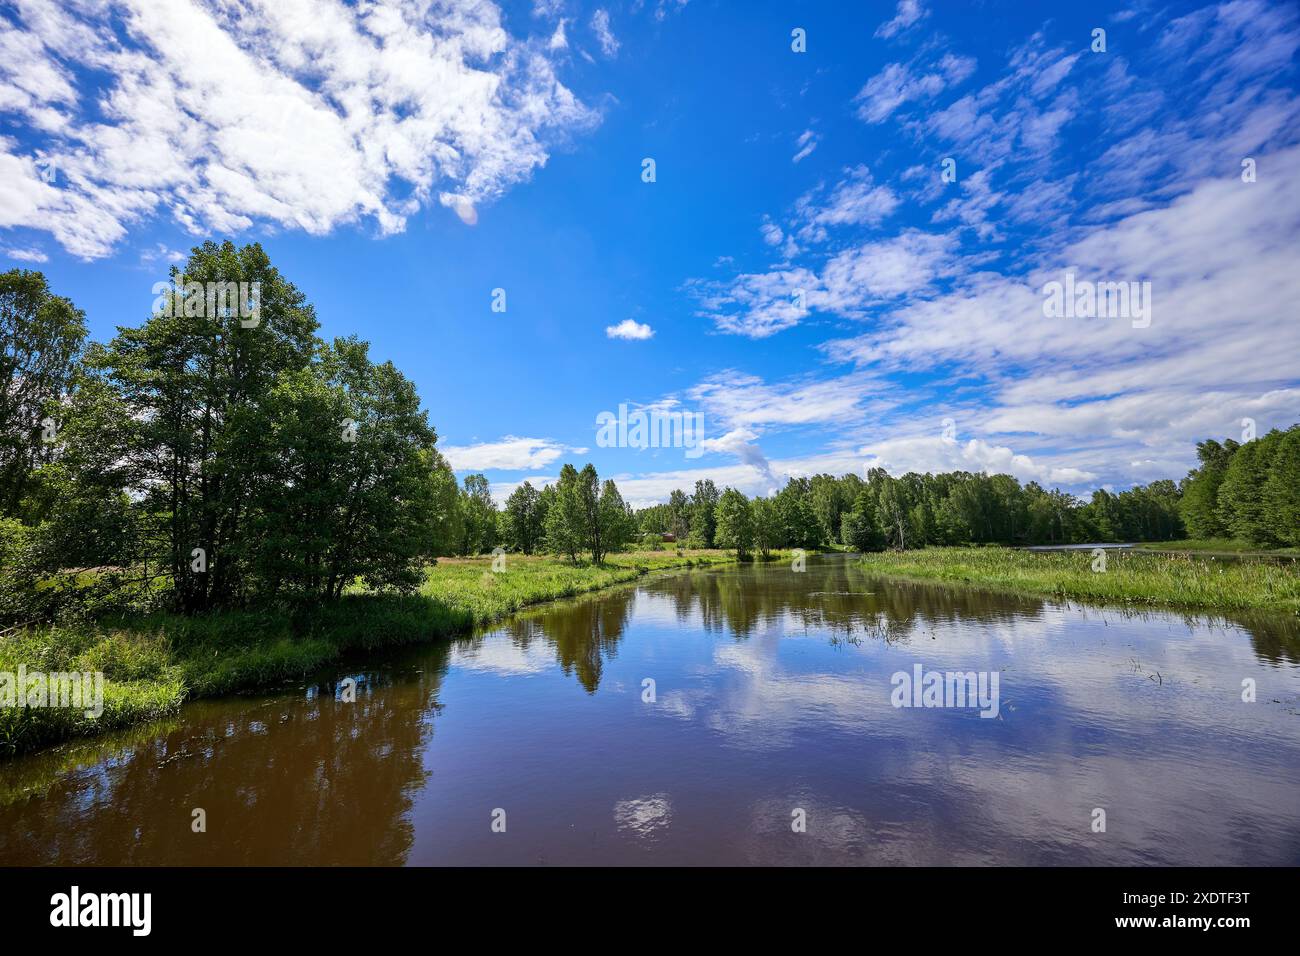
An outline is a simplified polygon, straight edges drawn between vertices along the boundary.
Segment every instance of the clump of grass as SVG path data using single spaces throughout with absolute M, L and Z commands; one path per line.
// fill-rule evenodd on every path
M 23 664 L 28 672 L 103 672 L 103 712 L 97 717 L 86 717 L 84 709 L 60 707 L 17 708 L 0 707 L 0 756 L 35 749 L 65 739 L 99 733 L 173 713 L 185 698 L 185 686 L 178 668 L 171 659 L 166 643 L 151 639 L 135 640 L 118 632 L 106 633 L 67 627 L 47 627 L 14 632 L 0 641 L 0 671 L 16 674 Z
M 1300 613 L 1300 567 L 1293 563 L 1217 561 L 1211 557 L 1171 554 L 1130 553 L 1124 550 L 1107 550 L 1105 572 L 1094 572 L 1091 551 L 1031 552 L 991 546 L 987 548 L 928 548 L 920 551 L 892 552 L 864 555 L 862 562 L 866 569 L 897 576 L 985 586 L 1009 591 L 1128 605 L 1161 606 L 1234 610 L 1266 610 Z

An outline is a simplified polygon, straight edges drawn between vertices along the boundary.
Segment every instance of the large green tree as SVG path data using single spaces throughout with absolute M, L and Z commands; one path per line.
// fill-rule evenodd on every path
M 738 558 L 746 558 L 754 545 L 754 533 L 753 520 L 748 499 L 740 491 L 729 487 L 721 494 L 716 510 L 716 543 L 722 547 L 736 550 Z
M 56 408 L 70 390 L 86 334 L 84 314 L 67 299 L 52 294 L 42 273 L 23 270 L 0 272 L 0 516 L 18 516 L 33 483 L 38 464 L 48 459 L 63 422 Z M 38 519 L 42 514 L 27 514 L 27 518 Z
M 507 547 L 530 556 L 537 548 L 542 538 L 544 516 L 541 493 L 526 480 L 508 496 L 505 507 L 505 538 Z

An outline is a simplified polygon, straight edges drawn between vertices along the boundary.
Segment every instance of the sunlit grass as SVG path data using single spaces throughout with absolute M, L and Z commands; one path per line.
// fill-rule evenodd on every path
M 1237 610 L 1256 609 L 1300 613 L 1300 563 L 1220 561 L 1204 556 L 1134 553 L 1113 549 L 1105 552 L 1105 571 L 1094 572 L 1091 551 L 1031 552 L 1007 548 L 983 548 L 932 548 L 916 551 L 870 554 L 863 557 L 864 568 L 884 574 L 976 585 L 1020 592 L 1120 604 Z

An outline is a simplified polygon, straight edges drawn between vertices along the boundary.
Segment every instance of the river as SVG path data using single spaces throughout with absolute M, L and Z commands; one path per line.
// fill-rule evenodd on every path
M 847 556 L 822 556 L 797 573 L 786 563 L 675 573 L 539 609 L 462 639 L 363 658 L 274 692 L 193 702 L 171 720 L 0 765 L 0 864 L 1101 864 L 1272 865 L 1300 863 L 1300 640 L 1295 619 L 1133 612 L 888 580 L 867 574 Z M 927 699 L 901 685 L 919 671 L 973 675 L 986 700 Z M 346 702 L 347 677 L 356 681 L 355 702 Z

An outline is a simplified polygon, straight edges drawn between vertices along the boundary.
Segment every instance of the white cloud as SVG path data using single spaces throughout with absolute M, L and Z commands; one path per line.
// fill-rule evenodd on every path
M 932 99 L 948 87 L 960 83 L 974 71 L 976 63 L 973 58 L 946 54 L 931 72 L 915 73 L 910 66 L 899 63 L 891 63 L 868 81 L 854 99 L 858 106 L 857 115 L 866 122 L 876 124 L 888 119 L 896 110 L 910 102 Z
M 702 306 L 697 314 L 711 319 L 720 330 L 760 339 L 800 324 L 813 310 L 860 318 L 867 308 L 891 300 L 929 293 L 935 280 L 958 271 L 954 237 L 908 230 L 893 238 L 854 245 L 830 259 L 819 274 L 803 267 L 780 268 L 761 273 L 741 274 L 726 282 L 695 280 L 686 285 Z
M 790 380 L 769 385 L 756 376 L 733 372 L 728 372 L 705 379 L 686 391 L 689 400 L 703 406 L 707 421 L 720 422 L 727 426 L 745 430 L 774 425 L 849 424 L 864 415 L 863 403 L 879 391 L 880 383 L 872 377 L 857 373 L 820 380 Z
M 646 340 L 654 336 L 654 331 L 648 324 L 639 323 L 632 319 L 626 319 L 616 325 L 606 327 L 607 338 L 629 340 Z
M 860 164 L 845 171 L 845 178 L 834 187 L 828 197 L 823 198 L 821 188 L 802 195 L 796 203 L 796 216 L 805 223 L 799 232 L 799 237 L 806 242 L 821 242 L 827 238 L 827 227 L 854 226 L 876 226 L 900 205 L 901 200 L 890 187 L 875 183 L 868 167 Z
M 818 136 L 811 130 L 805 130 L 796 141 L 796 152 L 791 161 L 796 164 L 800 162 L 812 153 L 816 148 L 818 144 Z
M 8 257 L 18 261 L 36 263 L 43 263 L 48 261 L 48 257 L 45 253 L 38 249 L 30 248 L 8 247 L 3 250 L 3 254 Z
M 598 8 L 593 14 L 591 21 L 591 29 L 596 36 L 604 56 L 611 58 L 616 56 L 620 47 L 620 42 L 613 33 L 610 24 L 609 12 L 603 8 Z
M 499 196 L 547 161 L 549 140 L 592 126 L 598 118 L 560 82 L 540 40 L 519 40 L 505 31 L 497 5 L 473 0 L 394 6 L 287 0 L 264 4 L 185 0 L 71 0 L 59 6 L 19 0 L 16 24 L 0 33 L 0 111 L 24 120 L 57 170 L 54 183 L 42 182 L 32 156 L 22 154 L 14 141 L 0 138 L 0 228 L 23 227 L 50 232 L 69 251 L 86 259 L 106 256 L 131 227 L 163 211 L 194 235 L 247 230 L 257 223 L 322 235 L 341 225 L 372 221 L 381 234 L 400 232 L 408 218 L 437 195 L 460 214 Z
M 513 470 L 544 468 L 560 457 L 567 450 L 563 444 L 547 439 L 508 436 L 496 442 L 488 442 L 465 446 L 447 446 L 440 449 L 456 472 L 474 472 L 492 469 Z
M 882 467 L 892 474 L 964 471 L 1010 474 L 1022 481 L 1037 481 L 1047 486 L 1075 485 L 1096 479 L 1096 474 L 1073 467 L 1061 467 L 1036 460 L 1009 447 L 974 438 L 964 441 L 945 441 L 939 433 L 890 439 L 864 446 L 859 452 L 864 458 L 863 468 Z
M 775 223 L 766 219 L 760 227 L 760 232 L 765 242 L 771 246 L 779 246 L 785 238 L 783 230 Z
M 548 42 L 548 49 L 553 51 L 567 49 L 568 42 L 565 30 L 567 19 L 561 18 L 558 22 L 556 28 Z
M 929 11 L 924 8 L 920 0 L 899 0 L 895 15 L 892 19 L 881 24 L 875 32 L 874 36 L 886 39 L 891 38 L 929 15 Z

